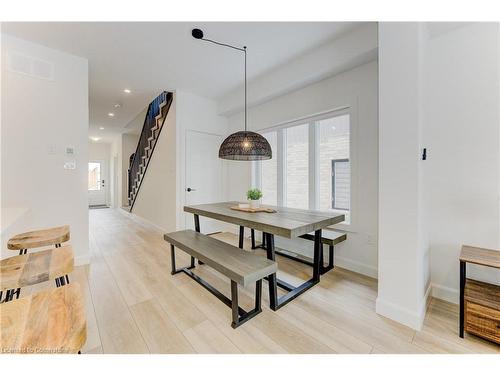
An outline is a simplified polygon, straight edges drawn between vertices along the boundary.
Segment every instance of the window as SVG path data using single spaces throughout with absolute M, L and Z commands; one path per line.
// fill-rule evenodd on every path
M 266 161 L 257 162 L 254 166 L 254 186 L 260 187 L 263 193 L 263 203 L 265 204 L 307 209 L 316 209 L 326 211 L 335 211 L 346 215 L 345 224 L 350 224 L 352 194 L 351 189 L 351 118 L 348 110 L 342 110 L 281 126 L 262 133 L 270 143 L 273 153 L 273 159 Z
M 95 191 L 97 191 L 101 189 L 100 179 L 100 171 L 101 163 L 89 162 L 88 165 L 88 190 Z
M 286 202 L 285 206 L 289 207 L 307 209 L 309 201 L 309 188 L 308 179 L 309 173 L 308 169 L 309 163 L 309 147 L 308 136 L 309 128 L 307 123 L 303 125 L 288 128 L 284 131 L 286 150 Z
M 331 208 L 339 210 L 349 210 L 350 204 L 350 163 L 348 159 L 339 159 L 335 160 L 332 160 L 332 175 L 331 194 L 332 198 L 331 203 Z

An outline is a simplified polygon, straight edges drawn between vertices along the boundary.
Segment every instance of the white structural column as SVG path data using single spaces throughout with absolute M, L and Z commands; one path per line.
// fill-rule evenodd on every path
M 379 236 L 378 275 L 379 279 L 376 309 L 378 313 L 416 329 L 420 329 L 424 318 L 429 276 L 427 234 L 425 228 L 425 211 L 423 181 L 423 164 L 421 160 L 422 114 L 422 63 L 424 47 L 423 24 L 415 23 L 379 23 Z

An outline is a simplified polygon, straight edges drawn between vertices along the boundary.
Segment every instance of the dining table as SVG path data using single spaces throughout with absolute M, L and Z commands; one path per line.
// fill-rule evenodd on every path
M 298 286 L 292 285 L 283 280 L 278 279 L 275 273 L 268 277 L 269 295 L 270 308 L 275 311 L 280 308 L 320 282 L 323 253 L 322 242 L 322 230 L 330 226 L 345 221 L 345 215 L 333 212 L 264 205 L 270 209 L 265 212 L 247 212 L 236 209 L 239 202 L 230 201 L 225 202 L 191 205 L 184 206 L 184 211 L 194 215 L 194 225 L 195 231 L 200 232 L 200 216 L 248 228 L 262 232 L 267 258 L 276 262 L 275 236 L 291 239 L 310 233 L 314 233 L 312 268 L 312 277 Z M 286 291 L 286 293 L 278 297 L 278 287 Z M 242 249 L 242 241 L 239 245 Z

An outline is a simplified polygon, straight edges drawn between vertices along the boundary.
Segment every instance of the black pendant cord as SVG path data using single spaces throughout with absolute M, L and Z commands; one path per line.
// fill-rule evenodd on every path
M 247 130 L 247 47 L 245 46 L 242 48 L 219 42 L 210 39 L 202 38 L 196 38 L 201 40 L 206 41 L 213 43 L 217 45 L 228 47 L 236 50 L 244 52 L 244 107 L 244 123 L 245 133 Z

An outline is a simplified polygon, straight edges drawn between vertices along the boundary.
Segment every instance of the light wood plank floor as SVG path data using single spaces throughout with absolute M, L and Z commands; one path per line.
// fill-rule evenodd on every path
M 230 327 L 231 310 L 184 274 L 170 276 L 170 249 L 158 230 L 122 210 L 104 209 L 90 211 L 90 232 L 91 266 L 77 267 L 71 278 L 83 285 L 87 303 L 88 325 L 88 339 L 83 352 L 90 353 L 500 353 L 500 346 L 469 335 L 463 340 L 457 336 L 458 309 L 456 305 L 433 299 L 430 303 L 423 330 L 418 332 L 376 314 L 374 310 L 378 281 L 337 267 L 321 278 L 321 283 L 275 313 L 268 308 L 267 283 L 263 285 L 263 313 L 235 330 Z M 279 277 L 296 284 L 310 277 L 310 267 L 279 257 Z M 230 289 L 228 280 L 205 265 L 196 270 L 198 274 L 228 294 Z M 251 308 L 253 301 L 253 288 L 241 290 L 240 299 L 243 307 Z M 238 242 L 235 235 L 220 234 L 218 238 L 234 243 Z M 178 251 L 178 264 L 187 264 L 188 258 Z M 46 284 L 36 288 L 50 287 Z

